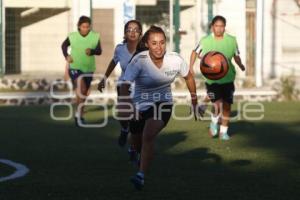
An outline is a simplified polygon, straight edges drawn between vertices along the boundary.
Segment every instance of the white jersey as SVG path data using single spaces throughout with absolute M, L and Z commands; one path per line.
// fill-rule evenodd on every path
M 127 43 L 121 43 L 123 44 L 118 44 L 115 49 L 113 59 L 116 64 L 119 63 L 122 71 L 120 77 L 119 76 L 119 81 L 122 80 L 127 66 L 129 62 L 133 55 L 129 52 L 127 47 Z
M 183 77 L 188 76 L 189 68 L 185 61 L 175 52 L 168 53 L 164 54 L 163 63 L 160 69 L 154 64 L 149 55 L 149 51 L 143 51 L 135 56 L 132 60 L 127 67 L 123 80 L 126 81 L 135 82 L 135 87 L 133 97 L 133 101 L 135 105 L 138 110 L 143 111 L 147 110 L 152 105 L 156 102 L 172 102 L 172 96 L 170 84 L 174 81 L 177 75 L 181 75 Z

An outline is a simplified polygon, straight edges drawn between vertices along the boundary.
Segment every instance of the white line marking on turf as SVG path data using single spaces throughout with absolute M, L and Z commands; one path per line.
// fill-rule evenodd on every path
M 2 177 L 0 177 L 0 182 L 8 181 L 9 180 L 19 178 L 25 176 L 29 171 L 29 170 L 26 166 L 19 163 L 14 162 L 10 160 L 2 159 L 0 159 L 0 163 L 2 163 L 15 168 L 17 170 L 14 173 L 8 176 Z

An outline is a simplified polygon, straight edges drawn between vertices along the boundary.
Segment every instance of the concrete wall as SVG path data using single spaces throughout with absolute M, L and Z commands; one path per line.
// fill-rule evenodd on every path
M 297 5 L 294 0 L 265 0 L 264 25 L 264 50 L 263 61 L 264 65 L 263 72 L 263 77 L 266 79 L 275 77 L 279 77 L 285 75 L 293 74 L 299 76 L 300 74 L 299 67 L 300 69 L 300 64 L 299 60 L 300 54 L 300 11 Z M 275 4 L 273 3 L 278 2 Z
M 277 7 L 276 22 L 278 25 L 278 32 L 279 32 L 277 40 L 281 42 L 280 49 L 280 57 L 276 62 L 279 68 L 279 74 L 283 75 L 294 74 L 300 77 L 300 36 L 299 38 L 300 32 L 300 9 L 294 0 L 277 0 Z
M 53 72 L 64 73 L 65 60 L 62 54 L 61 47 L 62 42 L 67 36 L 69 32 L 76 30 L 76 24 L 79 16 L 84 15 L 90 15 L 90 8 L 82 3 L 75 5 L 76 1 L 64 0 L 51 1 L 46 1 L 42 4 L 37 1 L 26 1 L 23 5 L 15 3 L 13 5 L 10 1 L 6 1 L 5 7 L 16 8 L 22 8 L 26 7 L 26 10 L 30 11 L 26 17 L 30 18 L 27 24 L 22 27 L 20 32 L 21 40 L 20 50 L 21 66 L 21 72 L 25 73 L 38 72 Z M 122 41 L 123 33 L 122 6 L 122 2 L 117 0 L 106 1 L 100 0 L 93 0 L 93 7 L 98 14 L 94 20 L 96 24 L 96 31 L 100 32 L 100 36 L 103 44 L 103 55 L 97 58 L 97 72 L 103 72 L 112 56 L 115 45 Z M 59 9 L 63 8 L 63 6 L 67 6 L 70 10 L 57 14 L 57 12 L 53 12 L 53 16 L 49 15 L 46 18 L 44 12 L 41 8 L 45 9 L 46 8 L 55 10 L 55 6 Z M 37 9 L 32 9 L 30 8 L 36 4 Z M 98 10 L 104 8 L 103 12 Z M 104 16 L 100 14 L 104 12 Z M 109 31 L 107 33 L 107 27 Z
M 182 11 L 180 14 L 180 27 L 182 30 L 186 31 L 187 34 L 183 35 L 181 35 L 181 40 L 180 47 L 181 53 L 180 51 L 181 56 L 185 59 L 187 63 L 189 63 L 189 59 L 191 52 L 195 47 L 198 40 L 199 40 L 196 36 L 196 32 L 197 26 L 195 21 L 189 19 L 195 19 L 197 14 L 196 6 L 194 6 Z M 197 61 L 197 63 L 195 63 L 194 68 L 196 72 L 200 72 L 198 67 L 196 66 L 199 66 Z
M 60 14 L 56 15 L 26 26 L 21 29 L 21 61 L 22 65 L 21 68 L 22 72 L 27 72 L 42 71 L 46 73 L 48 71 L 54 71 L 63 72 L 65 65 L 65 60 L 62 54 L 61 47 L 62 43 L 66 38 L 71 29 L 71 25 L 70 21 L 71 11 L 67 11 Z
M 99 73 L 104 74 L 110 61 L 111 61 L 114 50 L 114 23 L 113 25 L 114 17 L 114 10 L 112 9 L 98 9 L 94 8 L 92 13 L 93 15 L 93 30 L 101 34 L 100 35 L 101 45 L 103 50 L 102 55 L 98 56 L 96 56 L 96 73 Z

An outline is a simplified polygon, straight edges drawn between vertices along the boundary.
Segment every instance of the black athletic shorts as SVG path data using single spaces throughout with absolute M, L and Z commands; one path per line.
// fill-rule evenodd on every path
M 119 97 L 120 96 L 120 92 L 121 86 L 117 86 L 117 96 Z M 130 95 L 132 91 L 131 92 L 131 88 L 129 88 L 128 92 L 129 90 L 129 95 Z
M 234 103 L 233 102 L 233 97 L 235 89 L 234 83 L 233 82 L 229 82 L 231 83 L 219 84 L 214 83 L 210 85 L 206 83 L 207 94 L 212 102 L 216 102 L 216 101 L 221 99 L 226 102 L 230 104 Z
M 157 120 L 161 120 L 164 122 L 164 126 L 166 126 L 171 116 L 172 112 L 173 104 L 170 102 L 156 102 L 154 105 L 145 111 L 140 112 L 140 118 L 137 120 L 131 120 L 129 125 L 130 129 L 130 132 L 133 134 L 138 134 L 142 133 L 145 125 L 146 120 L 151 119 Z
M 120 91 L 121 87 L 119 84 L 117 87 L 117 95 L 119 98 L 120 95 Z M 128 91 L 130 95 L 132 94 L 133 90 L 132 86 L 130 86 Z
M 69 69 L 69 74 L 72 81 L 73 87 L 74 89 L 77 88 L 77 79 L 78 79 L 80 75 L 87 75 L 82 77 L 82 78 L 85 83 L 87 88 L 89 89 L 90 86 L 93 79 L 93 72 L 87 72 L 85 73 L 80 70 L 76 69 Z

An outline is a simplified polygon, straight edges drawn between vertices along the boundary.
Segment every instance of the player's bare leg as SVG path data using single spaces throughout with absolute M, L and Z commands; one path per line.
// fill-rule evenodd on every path
M 228 103 L 224 101 L 223 103 L 223 107 L 222 118 L 220 129 L 220 139 L 225 140 L 229 140 L 230 138 L 227 133 L 228 129 L 229 122 L 231 110 L 231 104 Z
M 142 138 L 142 145 L 141 158 L 141 162 L 140 171 L 145 172 L 147 169 L 150 163 L 153 158 L 154 152 L 154 142 L 157 135 L 163 128 L 164 126 L 164 122 L 160 120 L 148 119 L 145 124 L 145 125 Z
M 121 131 L 119 136 L 118 141 L 119 146 L 123 147 L 127 142 L 127 139 L 129 131 L 129 122 L 126 120 L 120 120 L 119 122 L 121 126 Z
M 130 147 L 128 148 L 128 152 L 130 161 L 139 166 L 140 162 L 140 159 L 139 159 L 141 151 L 142 141 L 142 133 L 138 133 L 134 134 L 130 134 L 129 141 Z
M 209 133 L 211 137 L 216 137 L 218 134 L 219 130 L 219 126 L 218 122 L 223 109 L 222 108 L 222 100 L 220 99 L 213 103 L 213 109 L 212 109 L 213 111 L 211 117 L 211 121 L 209 129 Z
M 143 187 L 144 183 L 144 174 L 149 167 L 150 163 L 154 156 L 154 143 L 155 139 L 158 134 L 164 127 L 164 122 L 160 120 L 148 119 L 145 124 L 144 131 L 143 129 L 142 142 L 141 161 L 139 171 L 131 180 L 134 184 L 137 189 L 141 189 Z
M 88 94 L 88 89 L 83 79 L 81 78 L 78 80 L 76 80 L 78 84 L 77 83 L 76 93 L 76 97 L 77 113 L 75 114 L 75 118 L 76 122 L 75 122 L 77 125 L 78 120 L 81 120 L 82 123 L 83 121 L 84 106 L 81 106 L 79 111 L 78 109 L 78 106 L 83 104 L 85 101 Z

